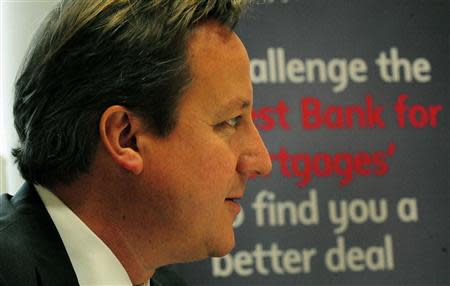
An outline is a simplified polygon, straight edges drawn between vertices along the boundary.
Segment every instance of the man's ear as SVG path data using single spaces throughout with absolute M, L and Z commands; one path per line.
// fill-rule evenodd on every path
M 136 175 L 140 174 L 143 168 L 143 159 L 137 146 L 136 138 L 138 130 L 142 127 L 140 120 L 127 109 L 124 106 L 114 105 L 105 110 L 100 119 L 99 128 L 100 140 L 115 162 L 125 169 Z

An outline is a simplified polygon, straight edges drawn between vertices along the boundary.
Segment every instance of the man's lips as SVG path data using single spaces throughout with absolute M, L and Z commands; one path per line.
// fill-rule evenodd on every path
M 238 197 L 226 197 L 224 201 L 228 208 L 236 215 L 240 212 L 241 208 L 241 207 L 238 201 L 242 196 Z
M 239 195 L 232 195 L 228 197 L 225 198 L 226 201 L 231 201 L 236 202 L 238 200 L 242 199 L 243 195 L 241 194 Z

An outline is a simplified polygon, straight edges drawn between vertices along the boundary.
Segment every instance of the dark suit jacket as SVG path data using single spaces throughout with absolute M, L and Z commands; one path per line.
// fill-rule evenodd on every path
M 35 189 L 31 184 L 25 183 L 14 197 L 4 193 L 0 198 L 0 285 L 28 286 L 37 285 L 79 285 L 76 275 L 62 241 L 53 222 Z M 161 286 L 177 285 L 181 286 L 186 285 L 176 274 L 165 268 L 159 268 L 151 280 L 152 285 Z

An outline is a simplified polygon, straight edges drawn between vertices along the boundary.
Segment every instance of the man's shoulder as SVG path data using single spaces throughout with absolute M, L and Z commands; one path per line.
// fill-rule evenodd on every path
M 11 239 L 14 234 L 23 234 L 21 233 L 40 229 L 43 225 L 48 224 L 49 218 L 44 206 L 33 186 L 25 183 L 17 193 L 13 196 L 9 194 L 2 194 L 0 197 L 0 236 L 7 236 Z
M 38 281 L 42 282 L 46 281 L 48 285 L 76 285 L 73 283 L 68 283 L 58 284 L 58 281 L 64 281 L 64 276 L 67 281 L 76 281 L 75 275 L 66 251 L 57 231 L 39 196 L 33 186 L 27 183 L 13 196 L 4 193 L 0 197 L 0 269 L 2 269 L 0 276 L 0 285 L 35 285 Z
M 0 269 L 5 270 L 0 273 L 0 280 L 1 284 L 10 285 L 12 280 L 20 284 L 31 283 L 35 278 L 35 273 L 32 252 L 29 247 L 31 246 L 29 232 L 31 222 L 33 217 L 33 213 L 31 209 L 27 207 L 26 201 L 24 201 L 23 194 L 19 192 L 14 196 L 7 194 L 1 194 L 0 199 Z
M 152 277 L 151 284 L 153 286 L 185 286 L 187 285 L 183 279 L 174 271 L 172 270 L 170 266 L 166 266 L 157 269 L 154 276 Z
M 0 197 L 0 242 L 1 240 L 0 249 L 2 250 L 14 248 L 17 252 L 16 255 L 20 254 L 20 249 L 26 248 L 27 244 L 23 241 L 29 237 L 25 234 L 29 231 L 30 225 L 36 215 L 28 205 L 32 201 L 27 201 L 23 190 L 24 186 L 14 197 L 9 194 L 2 194 Z M 4 257 L 5 251 L 0 252 Z

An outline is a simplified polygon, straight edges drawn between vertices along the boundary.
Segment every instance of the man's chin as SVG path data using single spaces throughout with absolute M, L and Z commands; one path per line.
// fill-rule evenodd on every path
M 209 253 L 209 257 L 222 257 L 228 254 L 232 251 L 235 246 L 235 243 L 234 234 L 233 234 L 231 239 L 227 240 L 229 241 L 224 241 L 220 243 L 220 245 L 213 247 Z
M 178 253 L 182 259 L 177 263 L 184 263 L 193 262 L 206 259 L 210 257 L 222 257 L 228 254 L 232 251 L 235 246 L 235 238 L 233 229 L 230 227 L 230 232 L 223 232 L 207 239 L 204 243 L 200 248 L 195 248 L 199 251 L 187 253 L 182 251 Z M 192 246 L 190 249 L 193 250 Z

